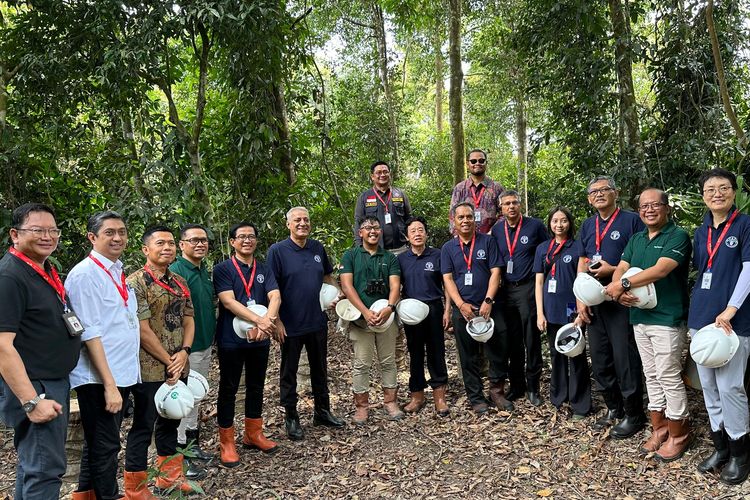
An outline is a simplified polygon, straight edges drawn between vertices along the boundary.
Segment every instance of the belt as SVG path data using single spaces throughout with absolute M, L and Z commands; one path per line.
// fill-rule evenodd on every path
M 509 281 L 505 282 L 510 286 L 512 286 L 517 287 L 528 283 L 534 279 L 534 277 L 532 276 L 515 282 Z

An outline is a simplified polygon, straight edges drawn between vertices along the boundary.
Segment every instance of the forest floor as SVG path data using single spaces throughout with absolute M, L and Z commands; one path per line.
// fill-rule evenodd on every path
M 446 336 L 450 380 L 448 399 L 452 411 L 448 419 L 436 416 L 428 393 L 428 405 L 421 412 L 396 423 L 384 419 L 381 391 L 371 390 L 371 416 L 368 425 L 356 427 L 349 422 L 354 407 L 350 391 L 351 344 L 343 335 L 331 333 L 329 340 L 329 376 L 333 412 L 347 419 L 347 426 L 340 431 L 311 425 L 313 402 L 310 393 L 303 393 L 298 406 L 306 435 L 302 442 L 291 442 L 285 436 L 283 411 L 278 405 L 279 347 L 274 345 L 268 372 L 264 413 L 266 434 L 279 442 L 280 452 L 269 456 L 239 448 L 242 464 L 233 469 L 211 464 L 208 478 L 201 482 L 209 499 L 331 498 L 367 499 L 372 498 L 406 499 L 479 498 L 508 499 L 545 497 L 563 499 L 615 498 L 627 499 L 648 498 L 692 499 L 699 498 L 750 498 L 750 482 L 734 487 L 725 486 L 714 477 L 700 475 L 695 467 L 711 450 L 706 413 L 700 393 L 689 389 L 691 417 L 696 430 L 694 444 L 682 459 L 667 465 L 639 455 L 637 449 L 647 435 L 645 431 L 625 441 L 612 440 L 607 433 L 592 432 L 590 426 L 596 416 L 574 423 L 568 411 L 558 411 L 547 401 L 537 409 L 524 400 L 517 401 L 514 413 L 492 411 L 478 418 L 470 409 L 458 375 L 453 336 Z M 202 407 L 204 450 L 215 450 L 218 446 L 215 413 L 217 362 L 211 375 L 212 390 Z M 15 460 L 11 432 L 3 429 L 0 462 L 8 465 L 0 472 L 0 499 L 12 498 Z M 401 370 L 399 375 L 401 404 L 408 399 L 408 372 Z M 75 476 L 63 483 L 64 499 L 75 488 Z M 548 396 L 548 373 L 545 369 L 542 393 Z M 238 416 L 236 429 L 239 438 L 243 424 Z M 244 394 L 238 394 L 238 409 L 243 403 Z M 603 412 L 602 402 L 597 398 L 595 405 Z M 123 429 L 129 428 L 130 420 L 125 420 Z

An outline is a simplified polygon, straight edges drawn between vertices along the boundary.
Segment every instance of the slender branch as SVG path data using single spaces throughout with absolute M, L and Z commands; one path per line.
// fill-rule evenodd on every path
M 290 31 L 294 29 L 294 28 L 298 23 L 302 21 L 313 11 L 313 7 L 312 6 L 307 8 L 305 12 L 294 20 L 290 26 Z
M 192 140 L 197 151 L 198 147 L 204 119 L 204 114 L 206 103 L 206 95 L 208 64 L 209 53 L 211 44 L 207 31 L 203 23 L 199 22 L 197 27 L 201 38 L 201 50 L 199 58 L 199 83 L 196 104 L 196 115 L 195 122 L 193 127 Z M 193 37 L 192 42 L 195 47 L 195 41 Z
M 357 26 L 372 30 L 375 30 L 375 26 L 357 21 L 347 17 L 340 18 L 344 21 Z

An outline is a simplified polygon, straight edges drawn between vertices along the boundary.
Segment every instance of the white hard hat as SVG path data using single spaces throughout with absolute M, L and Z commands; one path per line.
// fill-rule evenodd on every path
M 320 290 L 319 297 L 320 305 L 322 311 L 326 311 L 334 301 L 335 301 L 339 294 L 338 288 L 334 286 L 327 283 L 323 283 Z
M 573 323 L 568 323 L 560 328 L 556 334 L 555 343 L 555 349 L 560 353 L 571 358 L 577 356 L 583 352 L 585 348 L 585 340 L 583 332 L 580 327 Z
M 467 333 L 475 340 L 479 342 L 487 342 L 492 337 L 494 330 L 494 320 L 491 318 L 486 320 L 481 316 L 477 316 L 468 321 L 466 327 Z
M 336 305 L 336 312 L 338 316 L 342 319 L 346 321 L 355 321 L 361 317 L 361 312 L 347 299 L 341 299 Z
M 647 285 L 629 289 L 630 293 L 637 297 L 640 301 L 635 306 L 641 309 L 653 309 L 657 304 L 657 299 L 655 285 L 652 283 Z M 628 278 L 643 271 L 643 269 L 636 267 L 630 267 L 622 276 L 622 278 Z
M 257 326 L 254 322 L 247 321 L 236 316 L 233 320 L 233 327 L 237 336 L 243 339 L 247 339 L 247 331 L 253 329 Z M 268 313 L 268 309 L 264 306 L 259 304 L 254 304 L 247 306 L 248 309 L 257 315 L 263 318 Z
M 191 369 L 188 376 L 187 386 L 193 394 L 194 398 L 196 402 L 201 400 L 205 397 L 209 390 L 209 385 L 207 379 L 200 373 Z
M 710 368 L 718 368 L 727 364 L 735 354 L 739 345 L 739 339 L 733 330 L 728 336 L 723 329 L 712 324 L 710 324 L 697 331 L 693 336 L 690 345 L 690 352 L 692 359 L 698 364 Z
M 162 384 L 157 391 L 154 397 L 157 412 L 161 417 L 170 419 L 179 420 L 188 416 L 194 406 L 194 395 L 182 381 L 177 381 L 174 385 Z
M 396 315 L 392 312 L 386 321 L 382 324 L 377 326 L 369 325 L 368 326 L 370 329 L 376 332 L 383 332 L 387 330 L 393 322 Z M 383 309 L 388 306 L 388 299 L 379 299 L 370 306 L 370 310 L 376 313 L 380 312 Z
M 409 298 L 400 301 L 396 306 L 397 312 L 402 322 L 408 325 L 416 325 L 422 322 L 426 318 L 429 313 L 429 306 L 423 302 L 416 299 Z
M 604 288 L 599 281 L 588 273 L 583 272 L 578 274 L 573 285 L 573 291 L 576 298 L 588 306 L 594 306 L 611 299 L 604 291 Z

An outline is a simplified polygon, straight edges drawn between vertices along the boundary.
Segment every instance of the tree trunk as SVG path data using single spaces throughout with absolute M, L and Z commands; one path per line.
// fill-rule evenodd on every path
M 393 99 L 393 94 L 388 73 L 387 45 L 383 12 L 377 1 L 371 1 L 371 5 L 372 22 L 376 44 L 377 62 L 378 70 L 384 94 L 389 127 L 389 140 L 393 157 L 390 163 L 393 178 L 395 178 L 397 174 L 399 166 L 399 143 L 398 138 L 399 134 Z
M 516 135 L 516 139 L 518 150 L 518 190 L 522 195 L 524 202 L 525 212 L 528 216 L 528 188 L 527 165 L 527 123 L 525 105 L 522 98 L 516 98 L 515 107 Z
M 274 111 L 276 115 L 278 137 L 278 146 L 280 154 L 280 165 L 288 183 L 291 187 L 296 181 L 296 176 L 292 160 L 291 147 L 291 141 L 288 122 L 287 111 L 282 84 L 273 84 L 274 104 Z
M 442 51 L 442 26 L 438 23 L 434 36 L 433 43 L 433 47 L 435 55 L 435 121 L 436 131 L 438 136 L 442 135 L 443 129 L 443 102 L 444 80 L 444 63 Z
M 748 139 L 746 134 L 739 121 L 732 105 L 725 77 L 722 58 L 719 46 L 719 42 L 715 26 L 713 12 L 714 3 L 713 0 L 709 0 L 705 12 L 707 27 L 711 41 L 713 57 L 723 105 L 726 114 L 737 137 L 740 148 L 744 150 L 748 143 Z
M 463 73 L 461 63 L 461 0 L 449 0 L 449 52 L 450 74 L 449 107 L 451 134 L 452 160 L 454 180 L 454 185 L 465 178 L 464 141 L 464 135 L 462 111 L 462 93 Z

